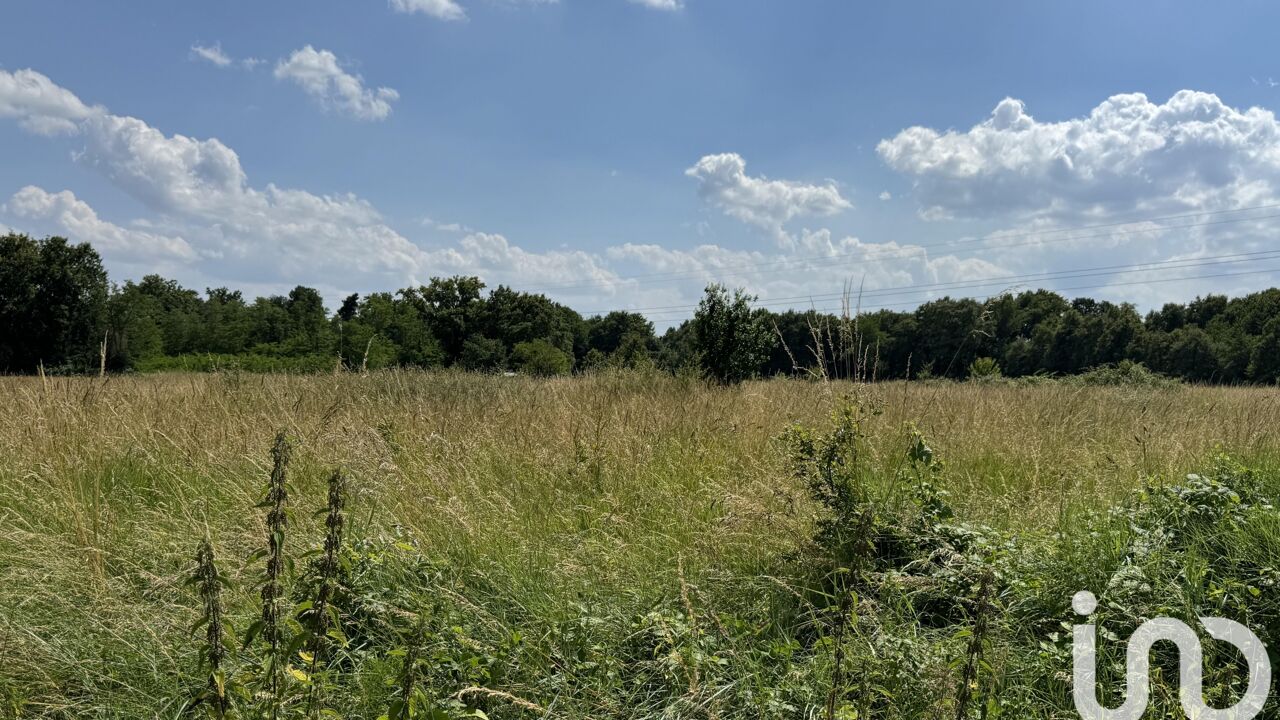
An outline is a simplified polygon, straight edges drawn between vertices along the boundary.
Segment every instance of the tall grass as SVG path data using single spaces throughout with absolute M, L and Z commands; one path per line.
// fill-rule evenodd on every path
M 959 672 L 981 688 L 1007 682 L 981 669 L 1025 663 L 1003 622 L 991 617 L 980 642 L 937 640 L 878 587 L 849 596 L 841 639 L 832 645 L 829 601 L 813 593 L 813 543 L 824 511 L 792 471 L 777 436 L 794 423 L 824 429 L 841 394 L 876 412 L 863 423 L 862 467 L 871 477 L 898 478 L 914 424 L 945 463 L 946 499 L 957 518 L 1017 537 L 1069 535 L 1095 513 L 1208 466 L 1220 450 L 1266 475 L 1278 470 L 1280 395 L 1268 389 L 909 383 L 864 386 L 776 379 L 727 389 L 660 375 L 613 373 L 553 381 L 410 371 L 316 377 L 231 374 L 0 380 L 0 551 L 0 714 L 49 717 L 175 716 L 208 680 L 196 678 L 202 643 L 189 630 L 207 609 L 185 586 L 192 549 L 206 531 L 227 587 L 222 593 L 223 615 L 242 632 L 258 615 L 261 563 L 247 561 L 262 544 L 262 515 L 251 512 L 270 473 L 267 450 L 278 427 L 298 441 L 291 459 L 289 548 L 324 547 L 332 467 L 347 467 L 343 586 L 332 593 L 349 631 L 343 677 L 317 701 L 355 717 L 385 714 L 404 669 L 403 655 L 387 655 L 423 624 L 408 676 L 431 703 L 458 716 L 478 706 L 495 718 L 533 713 L 522 702 L 559 717 L 726 717 L 749 701 L 767 717 L 794 717 L 826 706 L 833 673 L 841 675 L 841 697 L 900 682 L 850 648 L 887 634 L 902 642 L 876 651 L 904 657 L 896 670 L 953 702 Z M 1083 541 L 1055 549 L 1056 581 L 1085 580 L 1111 556 Z M 1262 531 L 1241 531 L 1230 557 L 1278 549 Z M 996 597 L 955 616 L 988 618 Z M 915 641 L 938 652 L 921 661 L 907 646 Z M 964 717 L 953 704 L 940 714 Z

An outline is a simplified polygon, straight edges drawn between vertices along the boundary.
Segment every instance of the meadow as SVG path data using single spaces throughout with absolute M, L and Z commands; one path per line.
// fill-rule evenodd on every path
M 171 374 L 96 378 L 0 377 L 0 695 L 0 717 L 91 718 L 185 717 L 678 718 L 1070 718 L 1070 594 L 1088 588 L 1102 599 L 1098 621 L 1119 639 L 1154 613 L 1227 615 L 1248 623 L 1266 639 L 1280 636 L 1280 519 L 1271 502 L 1280 492 L 1280 391 L 1274 388 L 1099 386 L 1067 382 L 892 382 L 869 385 L 778 379 L 723 386 L 658 373 L 613 372 L 552 380 L 446 372 L 383 371 L 360 375 Z M 242 641 L 261 613 L 267 489 L 275 437 L 282 432 L 292 448 L 288 471 L 290 520 L 282 538 L 286 639 L 302 634 L 324 542 L 331 475 L 343 470 L 343 522 L 330 631 L 321 660 L 307 647 L 289 647 L 280 683 L 266 688 L 262 640 Z M 201 583 L 188 583 L 206 537 L 221 575 L 219 608 L 235 641 L 222 652 L 224 705 L 211 701 Z M 1243 683 L 1230 655 L 1210 653 L 1207 698 L 1226 703 Z M 1176 685 L 1156 677 L 1160 717 L 1176 717 Z M 1124 656 L 1118 639 L 1105 656 L 1104 678 Z

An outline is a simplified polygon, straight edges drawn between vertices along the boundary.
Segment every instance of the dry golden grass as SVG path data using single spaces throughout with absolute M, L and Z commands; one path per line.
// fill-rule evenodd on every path
M 1076 509 L 1103 506 L 1148 478 L 1178 478 L 1220 448 L 1258 466 L 1274 467 L 1280 455 L 1280 393 L 1273 389 L 1183 388 L 1168 390 L 1097 388 L 1048 383 L 1033 386 L 899 383 L 862 387 L 779 380 L 726 388 L 659 376 L 624 374 L 544 381 L 447 373 L 389 372 L 360 376 L 179 375 L 106 378 L 0 378 L 0 578 L 0 689 L 21 682 L 27 701 L 86 715 L 165 691 L 177 703 L 172 674 L 194 660 L 185 644 L 195 602 L 178 586 L 199 538 L 208 531 L 233 578 L 250 572 L 239 563 L 261 543 L 261 519 L 252 509 L 267 476 L 269 443 L 280 428 L 295 438 L 296 549 L 321 532 L 309 512 L 323 506 L 327 471 L 340 464 L 352 475 L 351 522 L 356 534 L 407 532 L 443 563 L 489 579 L 494 592 L 534 614 L 561 615 L 580 592 L 642 596 L 646 587 L 672 587 L 680 557 L 692 582 L 761 575 L 811 535 L 814 509 L 787 471 L 774 438 L 791 422 L 823 424 L 839 394 L 851 393 L 884 411 L 868 427 L 877 462 L 890 468 L 904 451 L 906 422 L 916 422 L 948 464 L 948 490 L 964 518 L 1010 528 L 1051 528 Z

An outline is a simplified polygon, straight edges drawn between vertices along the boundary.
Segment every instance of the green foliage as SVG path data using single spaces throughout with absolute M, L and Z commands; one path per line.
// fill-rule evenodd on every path
M 511 359 L 513 366 L 518 370 L 527 374 L 543 377 L 548 377 L 566 374 L 572 369 L 572 357 L 545 340 L 540 339 L 517 344 L 512 352 Z
M 1142 318 L 1132 305 L 1081 298 L 1069 300 L 1045 289 L 1004 295 L 985 301 L 944 297 L 904 312 L 881 310 L 846 318 L 815 312 L 752 310 L 753 296 L 715 284 L 708 287 L 694 318 L 655 334 L 652 322 L 636 312 L 616 311 L 588 319 L 545 296 L 501 286 L 485 295 L 485 284 L 475 277 L 432 278 L 426 286 L 346 297 L 331 316 L 317 290 L 301 285 L 284 294 L 247 300 L 236 290 L 209 287 L 203 295 L 155 274 L 111 288 L 94 249 L 56 237 L 39 240 L 11 233 L 0 239 L 0 372 L 82 373 L 96 371 L 104 337 L 107 369 L 115 371 L 216 370 L 227 368 L 266 372 L 328 372 L 338 366 L 361 372 L 386 368 L 458 366 L 477 371 L 507 370 L 518 345 L 545 342 L 570 359 L 570 368 L 657 368 L 676 375 L 696 371 L 724 385 L 779 374 L 836 379 L 1066 377 L 1138 362 L 1158 374 L 1195 383 L 1280 383 L 1280 288 L 1233 298 L 1213 294 L 1184 304 L 1170 303 Z M 556 363 L 539 363 L 539 372 L 549 372 Z
M 1252 352 L 1248 368 L 1249 377 L 1257 382 L 1273 384 L 1280 382 L 1280 316 L 1275 316 L 1264 326 L 1262 334 Z
M 1165 388 L 1176 387 L 1177 381 L 1153 372 L 1141 364 L 1126 360 L 1113 365 L 1098 367 L 1073 378 L 1073 382 L 1090 386 Z
M 545 342 L 570 359 L 570 368 L 657 368 L 676 375 L 697 370 L 705 377 L 724 384 L 779 374 L 836 379 L 1067 377 L 1096 371 L 1090 384 L 1113 368 L 1137 362 L 1159 375 L 1195 383 L 1274 385 L 1280 380 L 1280 288 L 1232 298 L 1216 295 L 1165 305 L 1141 318 L 1134 306 L 1082 298 L 1069 300 L 1045 289 L 1004 295 L 985 301 L 944 297 L 905 312 L 882 310 L 845 318 L 814 312 L 752 310 L 750 294 L 711 284 L 694 318 L 670 327 L 658 338 L 650 321 L 640 314 L 620 310 L 588 319 L 545 296 L 501 286 L 485 295 L 485 285 L 476 277 L 433 278 L 422 287 L 347 296 L 331 316 L 317 290 L 299 285 L 285 294 L 246 300 L 239 291 L 211 287 L 201 294 L 155 274 L 112 287 L 93 248 L 55 237 L 38 240 L 11 232 L 0 238 L 0 372 L 64 374 L 96 372 L 104 338 L 106 368 L 113 371 L 213 371 L 230 368 L 258 372 L 329 372 L 339 365 L 351 371 L 452 366 L 482 371 L 506 370 L 518 345 Z
M 819 521 L 818 543 L 845 569 L 864 570 L 876 552 L 876 542 L 881 534 L 881 520 L 874 503 L 867 470 L 860 461 L 860 455 L 866 451 L 862 425 L 868 419 L 867 410 L 847 398 L 838 408 L 832 418 L 833 429 L 826 433 L 818 433 L 800 426 L 789 428 L 782 438 L 789 455 L 794 475 L 808 487 L 811 496 L 830 513 Z
M 1164 396 L 1092 388 L 947 385 L 865 388 L 827 413 L 830 386 L 785 380 L 754 384 L 749 392 L 634 373 L 608 373 L 556 384 L 553 403 L 536 379 L 392 372 L 332 378 L 179 377 L 57 381 L 46 394 L 31 379 L 9 379 L 18 412 L 4 434 L 10 452 L 0 466 L 1 566 L 0 717 L 217 717 L 209 617 L 221 614 L 224 641 L 261 618 L 261 561 L 239 562 L 261 538 L 265 510 L 249 511 L 263 469 L 243 452 L 261 443 L 265 417 L 288 423 L 301 438 L 289 465 L 291 518 L 284 553 L 300 570 L 282 574 L 280 614 L 286 639 L 279 717 L 614 718 L 1071 718 L 1070 596 L 1083 588 L 1098 595 L 1103 695 L 1115 699 L 1127 634 L 1151 616 L 1225 615 L 1254 627 L 1273 648 L 1280 635 L 1280 527 L 1274 502 L 1280 487 L 1266 392 L 1191 388 Z M 267 716 L 268 644 L 258 641 L 218 655 L 227 718 Z M 1215 707 L 1227 705 L 1244 675 L 1231 649 L 1207 643 L 1206 688 Z M 1178 717 L 1173 649 L 1160 647 L 1153 717 Z M 1248 463 L 1212 456 L 1210 435 L 1235 438 Z M 193 571 L 187 550 L 208 532 Z M 42 412 L 46 429 L 31 434 L 28 419 Z M 82 389 L 106 385 L 106 394 L 85 401 Z M 1028 417 L 1042 418 L 1037 432 L 1021 430 Z M 1138 449 L 1126 428 L 1152 445 Z
M 578 335 L 582 328 L 582 319 L 577 313 L 566 307 L 555 303 L 545 296 L 518 292 L 505 286 L 500 286 L 491 293 L 484 305 L 484 335 L 500 340 L 506 348 L 514 353 L 515 347 L 522 343 L 541 341 L 551 345 L 572 359 Z
M 505 369 L 507 365 L 507 353 L 505 347 L 500 340 L 479 336 L 468 339 L 463 345 L 460 360 L 461 366 L 467 370 L 487 372 L 500 371 Z
M 628 336 L 636 336 L 648 338 L 653 336 L 653 324 L 640 314 L 624 311 L 615 311 L 603 316 L 596 316 L 585 321 L 588 346 L 607 355 L 614 353 Z
M 286 356 L 251 353 L 234 355 L 203 354 L 178 356 L 155 356 L 135 361 L 133 369 L 143 373 L 172 371 L 193 372 L 213 372 L 240 371 L 258 373 L 284 373 L 307 374 L 322 372 L 332 372 L 335 366 L 334 356 L 318 355 Z
M 347 640 L 341 629 L 341 622 L 335 603 L 339 589 L 338 585 L 343 561 L 347 479 L 341 471 L 335 471 L 329 478 L 326 510 L 323 512 L 325 520 L 324 544 L 311 576 L 306 584 L 308 600 L 295 609 L 302 628 L 302 647 L 306 649 L 299 657 L 308 665 L 305 675 L 308 688 L 307 708 L 309 716 L 316 716 L 323 701 L 323 693 L 334 669 L 330 665 L 335 650 L 346 648 Z
M 485 285 L 476 277 L 455 276 L 447 279 L 433 278 L 428 285 L 416 289 L 402 290 L 400 294 L 404 301 L 414 307 L 422 321 L 429 327 L 441 346 L 446 361 L 450 363 L 456 362 L 461 354 L 465 340 L 479 332 L 483 323 L 484 304 L 481 295 Z
M 1104 669 L 1123 664 L 1125 637 L 1150 617 L 1171 616 L 1193 623 L 1198 615 L 1224 616 L 1245 624 L 1265 638 L 1280 637 L 1280 605 L 1266 599 L 1280 576 L 1268 559 L 1280 542 L 1274 502 L 1280 482 L 1220 456 L 1205 473 L 1189 475 L 1182 484 L 1153 483 L 1110 511 L 1080 518 L 1067 534 L 1006 536 L 986 528 L 958 522 L 938 485 L 946 470 L 925 438 L 912 428 L 903 469 L 894 481 L 876 477 L 865 457 L 873 453 L 864 426 L 873 416 L 847 402 L 838 409 L 829 432 L 793 428 L 783 435 L 794 467 L 829 513 L 819 525 L 817 548 L 838 563 L 826 613 L 835 613 L 826 645 L 837 668 L 850 665 L 865 677 L 877 677 L 874 695 L 866 696 L 866 685 L 851 679 L 833 686 L 828 708 L 851 708 L 861 716 L 908 717 L 945 715 L 961 718 L 1004 714 L 1014 717 L 1050 718 L 1071 711 L 1070 687 L 1057 680 L 1071 670 L 1068 600 L 1077 589 L 1090 589 L 1101 599 L 1100 611 L 1091 619 L 1102 627 L 1102 695 L 1110 698 L 1123 678 Z M 1219 706 L 1231 703 L 1241 688 L 1241 673 L 1232 652 L 1215 646 L 1207 663 L 1206 692 Z M 922 706 L 911 701 L 920 671 L 941 664 L 953 678 L 938 705 Z M 1177 708 L 1176 671 L 1156 673 L 1155 715 L 1163 717 Z M 892 486 L 910 484 L 915 510 L 894 509 Z M 1175 669 L 1177 657 L 1166 647 L 1156 651 L 1156 667 Z M 897 658 L 867 639 L 897 637 Z M 864 603 L 875 614 L 848 618 L 848 612 Z M 857 602 L 837 602 L 849 590 L 856 592 Z M 888 706 L 878 704 L 875 695 L 892 698 Z M 904 665 L 917 675 L 894 675 Z
M 708 286 L 693 320 L 694 343 L 703 372 L 707 378 L 726 384 L 740 383 L 756 374 L 771 341 L 770 331 L 760 312 L 752 310 L 751 303 L 756 299 L 739 288 L 731 294 L 724 286 L 713 284 Z
M 0 236 L 0 372 L 34 372 L 40 367 L 57 371 L 82 371 L 97 368 L 99 347 L 104 337 L 108 291 L 107 278 L 98 255 L 88 244 L 74 245 L 64 238 L 54 237 L 38 240 L 22 235 L 11 233 Z
M 946 469 L 925 437 L 913 425 L 907 428 L 908 443 L 897 472 L 890 478 L 878 477 L 870 457 L 875 451 L 864 428 L 880 412 L 847 398 L 838 405 L 829 431 L 819 432 L 795 425 L 782 436 L 793 470 L 827 512 L 819 521 L 815 542 L 825 562 L 819 565 L 823 592 L 819 597 L 829 634 L 813 649 L 830 655 L 834 668 L 825 708 L 827 717 L 877 715 L 908 717 L 939 714 L 940 708 L 914 705 L 907 694 L 911 675 L 953 653 L 962 657 L 947 664 L 958 676 L 944 692 L 955 718 L 968 717 L 971 705 L 986 708 L 996 701 L 993 689 L 995 670 L 982 659 L 990 652 L 1002 610 L 997 596 L 1001 591 L 990 545 L 999 536 L 988 529 L 954 523 L 954 512 L 946 501 L 947 493 L 938 487 Z M 870 637 L 881 637 L 913 627 L 918 634 L 921 628 L 938 628 L 935 632 L 903 636 L 892 654 L 872 644 L 870 657 L 858 654 Z M 880 616 L 858 617 L 859 600 L 880 611 Z M 846 664 L 859 664 L 862 680 L 856 682 L 846 675 Z M 910 504 L 895 500 L 908 488 Z M 868 677 L 877 677 L 874 691 L 868 687 Z
M 346 313 L 348 317 L 344 320 L 341 312 L 335 322 L 341 343 L 339 351 L 347 367 L 372 370 L 387 367 L 409 366 L 432 367 L 444 364 L 445 354 L 440 342 L 427 323 L 422 304 L 413 299 L 417 296 L 410 291 L 404 291 L 395 296 L 389 293 L 374 293 L 361 299 L 347 298 L 352 302 Z
M 204 614 L 194 629 L 205 628 L 205 644 L 201 650 L 201 668 L 208 678 L 205 689 L 196 698 L 198 704 L 204 704 L 213 716 L 219 718 L 225 717 L 230 705 L 230 699 L 227 687 L 227 676 L 224 664 L 229 652 L 234 648 L 223 612 L 221 593 L 226 580 L 217 569 L 212 545 L 207 538 L 201 544 L 196 556 L 196 566 L 187 584 L 195 584 L 203 605 Z
M 969 365 L 968 372 L 969 379 L 980 380 L 985 380 L 998 378 L 1002 377 L 1002 372 L 1000 366 L 994 358 L 988 357 L 978 357 Z

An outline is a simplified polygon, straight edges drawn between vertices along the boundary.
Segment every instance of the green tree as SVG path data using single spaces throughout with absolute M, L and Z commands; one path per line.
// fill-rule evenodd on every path
M 54 237 L 36 240 L 24 235 L 11 233 L 0 237 L 0 372 L 32 372 L 41 364 L 52 369 L 84 370 L 96 367 L 100 345 L 105 336 L 108 293 L 107 277 L 97 253 L 87 244 L 74 245 L 64 238 Z
M 421 304 L 410 301 L 403 292 L 397 295 L 386 293 L 374 293 L 366 296 L 358 305 L 348 320 L 343 321 L 341 312 L 334 320 L 340 336 L 341 354 L 348 367 L 365 366 L 365 355 L 368 351 L 368 368 L 373 369 L 392 365 L 405 366 L 432 367 L 442 365 L 445 360 L 439 341 L 431 332 L 421 313 Z
M 209 352 L 223 354 L 241 354 L 248 348 L 251 329 L 251 322 L 249 311 L 241 292 L 222 287 L 206 289 L 206 299 L 203 305 L 203 318 L 204 340 L 202 350 Z
M 942 298 L 922 305 L 915 312 L 917 333 L 914 345 L 914 366 L 931 370 L 934 374 L 962 378 L 966 370 L 981 352 L 983 305 L 971 299 Z
M 968 375 L 970 379 L 989 379 L 998 378 L 1002 376 L 1001 368 L 995 359 L 983 356 L 975 359 L 970 365 L 968 369 Z
M 156 274 L 149 274 L 137 283 L 127 282 L 123 291 L 126 296 L 133 296 L 131 304 L 143 303 L 162 334 L 164 355 L 180 355 L 202 350 L 202 329 L 200 324 L 203 302 L 196 291 L 184 288 L 175 281 L 166 279 Z
M 1165 372 L 1189 381 L 1206 382 L 1212 381 L 1218 374 L 1219 370 L 1216 350 L 1209 334 L 1196 325 L 1187 325 L 1173 332 L 1170 350 L 1170 366 Z
M 328 353 L 332 351 L 332 339 L 326 310 L 321 295 L 314 289 L 303 286 L 296 286 L 289 294 L 284 306 L 289 318 L 286 341 L 292 354 Z
M 502 342 L 496 339 L 476 335 L 464 341 L 459 361 L 463 368 L 473 371 L 482 372 L 491 372 L 505 370 L 507 363 L 507 351 Z
M 812 328 L 825 326 L 831 318 L 813 311 L 788 311 L 777 313 L 764 311 L 763 320 L 771 335 L 768 356 L 763 365 L 762 372 L 766 377 L 781 374 L 790 375 L 806 368 L 812 368 L 817 364 L 819 355 L 815 354 L 815 341 Z
M 521 343 L 543 339 L 573 359 L 578 336 L 584 322 L 577 313 L 552 301 L 543 295 L 518 292 L 505 286 L 500 286 L 491 293 L 484 306 L 483 335 L 500 340 L 509 351 Z
M 647 336 L 637 333 L 629 333 L 624 335 L 619 345 L 608 358 L 608 363 L 614 367 L 630 369 L 645 369 L 654 367 L 654 350 L 656 343 L 651 334 Z
M 572 369 L 572 357 L 546 340 L 538 339 L 516 344 L 511 356 L 512 364 L 517 369 L 527 374 L 544 377 L 566 374 Z
M 354 319 L 359 309 L 360 301 L 360 295 L 357 293 L 353 293 L 344 298 L 343 302 L 336 314 L 336 318 L 343 322 L 348 322 Z
M 920 332 L 917 316 L 913 313 L 899 313 L 882 310 L 860 319 L 860 326 L 870 325 L 875 328 L 875 334 L 868 339 L 875 357 L 873 361 L 878 377 L 900 378 L 917 375 L 926 366 L 924 354 L 919 352 Z
M 607 356 L 614 354 L 629 336 L 634 336 L 646 341 L 654 339 L 654 331 L 652 323 L 641 314 L 625 311 L 615 311 L 603 316 L 591 317 L 584 322 L 588 349 L 595 349 Z
M 279 352 L 281 346 L 290 335 L 290 317 L 286 308 L 287 298 L 280 296 L 258 297 L 247 310 L 249 329 L 249 343 L 256 352 Z
M 146 302 L 149 298 L 141 298 L 134 293 L 119 291 L 113 293 L 108 300 L 106 313 L 109 330 L 108 337 L 108 366 L 113 370 L 122 370 L 132 367 L 140 361 L 164 355 L 164 338 L 154 316 L 154 301 Z
M 659 339 L 657 344 L 656 363 L 658 367 L 672 374 L 677 374 L 693 369 L 698 369 L 698 356 L 692 322 L 687 320 L 678 325 L 668 328 Z
M 756 375 L 766 358 L 769 347 L 771 329 L 767 327 L 760 312 L 752 309 L 751 304 L 756 298 L 739 288 L 731 293 L 723 285 L 713 284 L 708 286 L 693 320 L 694 339 L 700 365 L 706 377 L 725 384 L 737 383 Z
M 1263 327 L 1262 333 L 1252 352 L 1250 365 L 1248 370 L 1250 379 L 1257 383 L 1274 384 L 1280 381 L 1280 316 L 1275 316 Z
M 478 277 L 456 276 L 448 279 L 432 278 L 428 285 L 415 289 L 407 289 L 400 292 L 401 298 L 415 306 L 430 331 L 438 340 L 446 362 L 452 364 L 459 360 L 465 340 L 480 331 L 485 302 L 480 298 L 485 286 Z

